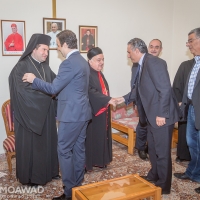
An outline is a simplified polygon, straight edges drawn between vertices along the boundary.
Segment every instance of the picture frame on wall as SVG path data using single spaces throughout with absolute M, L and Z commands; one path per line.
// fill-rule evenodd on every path
M 43 18 L 43 33 L 50 36 L 51 38 L 50 44 L 49 48 L 55 50 L 57 49 L 56 36 L 58 33 L 66 29 L 66 19 L 60 18 Z
M 25 35 L 25 21 L 15 20 L 1 20 L 1 28 L 2 46 L 2 56 L 20 56 L 24 53 L 26 44 Z
M 79 49 L 81 53 L 87 53 L 89 49 L 94 48 L 92 47 L 97 47 L 97 26 L 84 26 L 80 25 L 79 28 Z

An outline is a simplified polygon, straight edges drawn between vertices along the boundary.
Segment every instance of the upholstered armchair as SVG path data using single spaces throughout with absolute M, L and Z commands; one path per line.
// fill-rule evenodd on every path
M 10 174 L 12 173 L 12 164 L 11 160 L 14 155 L 15 157 L 15 140 L 14 129 L 13 116 L 11 112 L 10 101 L 11 100 L 8 100 L 4 102 L 2 106 L 2 115 L 4 120 L 5 128 L 7 136 L 7 137 L 3 142 L 3 147 L 4 147 L 7 159 L 8 167 Z

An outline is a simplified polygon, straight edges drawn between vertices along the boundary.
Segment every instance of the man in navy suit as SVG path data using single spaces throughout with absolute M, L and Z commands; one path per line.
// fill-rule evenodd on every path
M 66 59 L 61 64 L 59 68 L 58 74 L 51 84 L 36 78 L 34 74 L 26 73 L 23 78 L 23 82 L 28 82 L 32 83 L 32 89 L 39 90 L 54 95 L 58 94 L 57 120 L 59 121 L 58 134 L 58 154 L 61 173 L 63 182 L 65 186 L 63 195 L 52 199 L 71 199 L 72 192 L 72 188 L 76 186 L 80 186 L 84 177 L 85 159 L 85 146 L 86 130 L 88 122 L 91 118 L 91 108 L 89 103 L 88 94 L 89 77 L 90 71 L 87 61 L 82 57 L 77 49 L 77 39 L 75 34 L 69 30 L 65 30 L 57 34 L 57 48 Z
M 128 42 L 127 48 L 128 58 L 130 58 L 133 63 L 138 63 L 138 70 L 133 72 L 133 77 L 136 77 L 136 81 L 132 81 L 135 83 L 135 90 L 133 86 L 132 87 L 133 91 L 126 95 L 118 99 L 118 103 L 124 102 L 128 104 L 132 101 L 135 101 L 137 106 L 140 120 L 141 124 L 147 125 L 147 136 L 149 155 L 150 160 L 151 164 L 151 168 L 147 175 L 148 176 L 143 176 L 147 181 L 152 182 L 157 186 L 162 187 L 162 194 L 169 194 L 171 187 L 172 170 L 171 153 L 171 144 L 172 134 L 174 123 L 178 121 L 179 117 L 178 109 L 179 111 L 178 103 L 174 94 L 171 87 L 169 76 L 167 69 L 167 65 L 165 61 L 155 56 L 148 54 L 146 45 L 143 40 L 138 38 L 134 38 Z

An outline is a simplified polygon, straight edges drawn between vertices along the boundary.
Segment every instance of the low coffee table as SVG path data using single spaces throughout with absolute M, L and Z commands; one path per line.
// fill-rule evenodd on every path
M 125 200 L 140 200 L 144 198 L 152 197 L 153 199 L 154 200 L 160 200 L 161 198 L 161 188 L 154 185 L 148 182 L 136 174 L 132 174 L 134 175 L 129 175 L 118 178 L 108 180 L 82 186 L 73 188 L 72 190 L 72 194 L 73 200 L 108 200 L 112 199 L 121 200 L 127 199 Z

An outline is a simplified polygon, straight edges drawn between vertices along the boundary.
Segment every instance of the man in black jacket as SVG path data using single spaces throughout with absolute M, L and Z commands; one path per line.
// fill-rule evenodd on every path
M 185 111 L 185 110 L 188 106 L 188 112 L 183 113 L 188 115 L 186 117 L 186 115 L 182 118 L 187 119 L 187 125 L 186 138 L 190 153 L 191 157 L 191 161 L 190 161 L 186 170 L 185 173 L 174 173 L 174 176 L 180 179 L 188 179 L 200 183 L 200 127 L 200 108 L 199 104 L 200 100 L 200 70 L 199 72 L 200 64 L 200 28 L 197 28 L 189 32 L 188 37 L 188 41 L 186 44 L 189 49 L 194 56 L 195 62 L 192 69 L 190 74 L 189 74 L 183 96 L 181 107 L 181 109 Z M 200 188 L 196 188 L 195 191 L 200 194 Z

